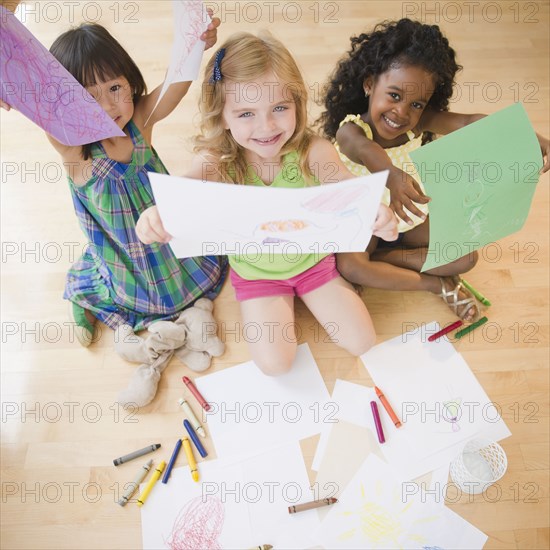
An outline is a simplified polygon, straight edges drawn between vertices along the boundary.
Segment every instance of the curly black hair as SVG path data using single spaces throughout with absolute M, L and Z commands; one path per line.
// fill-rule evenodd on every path
M 404 18 L 398 21 L 385 21 L 376 25 L 372 33 L 364 33 L 351 38 L 351 49 L 345 57 L 341 59 L 324 88 L 320 103 L 327 109 L 320 115 L 315 124 L 320 127 L 325 137 L 333 141 L 341 121 L 349 114 L 359 114 L 367 111 L 369 99 L 365 97 L 363 86 L 365 79 L 369 77 L 377 77 L 392 68 L 400 66 L 419 66 L 434 75 L 435 83 L 434 92 L 428 104 L 432 108 L 439 111 L 448 110 L 449 99 L 452 97 L 455 75 L 462 67 L 456 63 L 455 52 L 450 46 L 447 39 L 436 25 L 429 25 Z

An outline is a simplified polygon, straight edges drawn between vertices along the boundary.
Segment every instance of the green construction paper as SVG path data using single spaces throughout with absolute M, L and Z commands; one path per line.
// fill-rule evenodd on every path
M 430 240 L 427 258 L 422 268 L 422 272 L 447 264 L 475 250 L 509 235 L 521 229 L 526 220 L 543 163 L 539 143 L 522 104 L 517 103 L 437 140 L 410 153 L 428 195 L 432 199 L 429 205 Z

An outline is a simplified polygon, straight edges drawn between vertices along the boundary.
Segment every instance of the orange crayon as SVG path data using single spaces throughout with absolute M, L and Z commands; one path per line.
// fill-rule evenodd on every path
M 396 427 L 398 428 L 402 426 L 402 424 L 389 403 L 382 392 L 379 388 L 375 386 L 375 391 L 377 396 L 388 414 Z

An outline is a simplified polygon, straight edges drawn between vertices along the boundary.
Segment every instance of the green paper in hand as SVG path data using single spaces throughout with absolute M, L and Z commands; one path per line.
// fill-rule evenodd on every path
M 426 190 L 426 194 L 432 198 L 429 208 L 430 240 L 427 258 L 422 271 L 445 265 L 486 245 L 520 230 L 525 223 L 542 166 L 542 156 L 537 138 L 522 105 L 517 103 L 418 149 L 410 154 Z

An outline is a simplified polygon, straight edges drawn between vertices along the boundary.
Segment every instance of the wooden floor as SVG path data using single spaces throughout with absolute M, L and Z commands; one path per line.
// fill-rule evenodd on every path
M 119 407 L 114 400 L 136 367 L 120 359 L 113 350 L 113 333 L 104 327 L 100 341 L 85 350 L 73 341 L 62 296 L 65 274 L 84 244 L 73 209 L 62 166 L 43 133 L 16 112 L 0 114 L 2 167 L 2 346 L 1 549 L 141 548 L 140 513 L 135 505 L 122 509 L 114 503 L 129 474 L 112 467 L 112 461 L 121 451 L 160 441 L 169 450 L 181 428 L 177 400 L 182 393 L 181 377 L 187 369 L 175 360 L 162 377 L 158 396 L 150 406 L 134 414 Z M 502 443 L 508 457 L 508 471 L 500 483 L 501 495 L 492 502 L 480 495 L 454 504 L 450 507 L 490 536 L 486 549 L 549 548 L 549 179 L 547 174 L 540 180 L 528 221 L 522 231 L 488 248 L 468 280 L 491 299 L 490 326 L 456 345 L 493 401 L 498 405 L 513 435 Z M 464 70 L 460 75 L 454 111 L 492 113 L 518 100 L 523 101 L 536 131 L 549 135 L 549 2 L 429 2 L 359 1 L 327 2 L 314 0 L 297 2 L 211 2 L 223 22 L 218 34 L 222 40 L 236 30 L 270 28 L 295 54 L 314 97 L 340 55 L 347 49 L 349 36 L 363 31 L 379 20 L 406 15 L 440 25 L 457 51 Z M 171 53 L 171 4 L 167 0 L 127 2 L 25 2 L 24 23 L 48 47 L 57 35 L 86 16 L 107 26 L 136 59 L 150 87 L 161 82 Z M 432 319 L 444 324 L 455 319 L 439 298 L 421 292 L 366 291 L 364 295 L 381 342 Z M 189 154 L 186 139 L 194 132 L 197 92 L 196 85 L 173 115 L 157 127 L 154 144 L 172 174 L 183 174 Z M 299 303 L 297 316 L 330 392 L 337 377 L 364 384 L 372 383 L 358 360 L 319 338 L 312 315 Z M 249 359 L 246 344 L 235 332 L 241 320 L 232 288 L 227 284 L 217 302 L 215 312 L 228 348 L 224 356 L 214 362 L 212 370 L 223 369 Z M 312 459 L 316 439 L 302 444 L 308 465 Z

